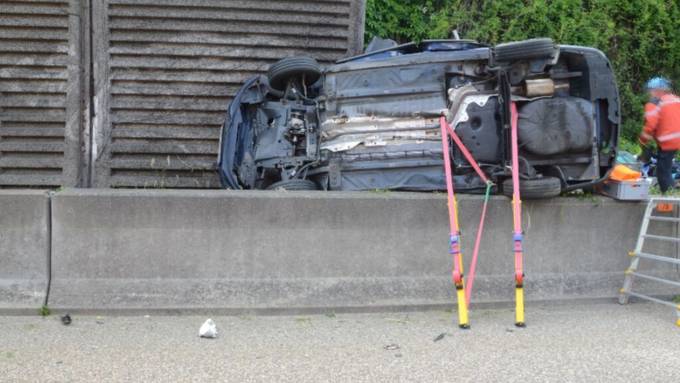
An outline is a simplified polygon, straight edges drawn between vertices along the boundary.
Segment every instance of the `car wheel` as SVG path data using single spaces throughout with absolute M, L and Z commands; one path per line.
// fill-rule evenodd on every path
M 321 77 L 321 67 L 315 59 L 308 57 L 289 57 L 278 61 L 270 66 L 268 73 L 269 84 L 274 89 L 284 91 L 291 79 L 300 79 L 304 78 L 305 85 L 310 85 L 316 82 Z
M 520 197 L 523 199 L 539 199 L 556 197 L 560 195 L 562 188 L 561 180 L 556 177 L 543 177 L 543 178 L 520 180 Z M 508 177 L 502 184 L 503 194 L 511 198 L 513 194 L 513 186 L 512 179 Z
M 496 45 L 493 51 L 494 53 L 494 58 L 496 62 L 507 62 L 526 59 L 552 58 L 555 53 L 555 45 L 552 39 L 548 38 L 538 38 L 522 41 L 505 43 Z
M 289 180 L 285 180 L 276 182 L 267 187 L 267 190 L 282 190 L 293 191 L 318 190 L 317 184 L 310 180 L 294 179 Z

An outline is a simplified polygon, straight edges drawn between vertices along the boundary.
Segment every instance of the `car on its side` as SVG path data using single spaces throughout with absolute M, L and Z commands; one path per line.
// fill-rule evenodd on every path
M 388 40 L 375 40 L 362 55 L 345 59 L 322 69 L 314 59 L 307 57 L 284 58 L 271 66 L 267 75 L 258 75 L 246 81 L 229 106 L 221 137 L 218 167 L 223 187 L 236 189 L 339 190 L 445 190 L 439 117 L 444 115 L 484 171 L 495 183 L 497 193 L 511 193 L 509 136 L 510 106 L 514 101 L 519 110 L 520 189 L 524 198 L 552 197 L 569 190 L 591 187 L 602 181 L 615 162 L 620 124 L 620 105 L 618 91 L 610 62 L 602 52 L 590 47 L 558 45 L 546 37 L 491 46 L 467 40 L 430 40 L 399 45 Z M 452 146 L 451 157 L 456 191 L 480 192 L 485 186 L 456 146 Z

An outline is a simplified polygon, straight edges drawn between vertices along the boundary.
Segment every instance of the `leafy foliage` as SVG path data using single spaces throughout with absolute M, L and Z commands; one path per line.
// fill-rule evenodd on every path
M 624 124 L 622 137 L 629 142 L 635 142 L 643 122 L 643 106 L 646 99 L 644 84 L 653 75 L 664 75 L 680 83 L 680 2 L 672 0 L 421 0 L 367 0 L 366 42 L 374 36 L 394 39 L 400 42 L 433 38 L 449 38 L 454 29 L 458 30 L 462 38 L 472 39 L 491 44 L 537 37 L 550 37 L 560 44 L 593 46 L 605 52 L 612 62 L 621 94 Z

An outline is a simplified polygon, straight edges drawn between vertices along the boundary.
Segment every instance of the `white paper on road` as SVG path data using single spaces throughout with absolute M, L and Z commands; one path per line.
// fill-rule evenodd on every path
M 216 338 L 218 333 L 215 322 L 211 319 L 209 317 L 202 325 L 199 330 L 199 337 L 210 338 Z

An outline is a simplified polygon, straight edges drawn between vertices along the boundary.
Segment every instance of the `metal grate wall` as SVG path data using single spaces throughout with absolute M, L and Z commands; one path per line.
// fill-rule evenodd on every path
M 51 186 L 77 186 L 81 184 L 81 138 L 82 130 L 80 52 L 80 2 L 76 0 L 3 0 L 0 4 L 0 187 Z
M 312 56 L 325 63 L 362 51 L 365 0 L 0 0 L 0 187 L 56 187 L 60 186 L 103 187 L 173 187 L 204 188 L 219 187 L 215 170 L 219 131 L 229 99 L 247 77 L 266 71 L 270 64 L 283 57 L 301 54 Z
M 265 71 L 270 64 L 283 57 L 301 54 L 310 55 L 325 63 L 360 51 L 363 31 L 363 1 L 339 0 L 249 0 L 95 0 L 93 10 L 94 40 L 94 66 L 96 113 L 93 132 L 95 140 L 92 148 L 94 160 L 93 184 L 97 187 L 162 187 L 207 188 L 219 186 L 214 166 L 218 149 L 219 130 L 230 98 L 246 78 Z

